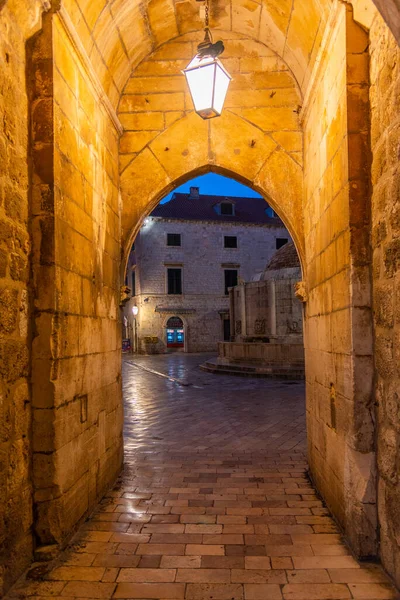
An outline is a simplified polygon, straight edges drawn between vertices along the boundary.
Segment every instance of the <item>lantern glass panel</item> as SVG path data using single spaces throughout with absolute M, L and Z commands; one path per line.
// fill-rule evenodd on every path
M 186 78 L 189 86 L 196 111 L 201 111 L 212 108 L 214 82 L 215 66 L 213 62 L 203 64 L 199 64 L 197 68 L 191 68 L 185 71 Z
M 225 99 L 231 78 L 223 68 L 219 62 L 217 62 L 216 67 L 215 82 L 214 101 L 214 105 L 213 107 L 216 112 L 220 114 L 222 111 Z
M 210 57 L 200 58 L 197 55 L 183 72 L 185 74 L 196 112 L 203 118 L 207 119 L 217 116 L 221 113 L 229 83 L 231 78 L 217 58 Z

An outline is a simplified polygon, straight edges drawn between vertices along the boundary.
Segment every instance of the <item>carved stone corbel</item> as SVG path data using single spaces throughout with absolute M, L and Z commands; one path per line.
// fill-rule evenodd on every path
M 307 287 L 305 281 L 301 281 L 296 283 L 294 287 L 295 291 L 295 295 L 300 301 L 304 303 L 307 302 L 308 298 Z
M 126 302 L 130 299 L 131 295 L 131 289 L 129 286 L 123 285 L 120 289 L 120 306 L 124 306 Z

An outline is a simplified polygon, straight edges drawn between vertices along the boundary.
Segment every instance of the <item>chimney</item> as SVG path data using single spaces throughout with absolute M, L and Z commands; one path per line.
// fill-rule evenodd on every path
M 199 187 L 190 187 L 190 196 L 189 194 L 190 199 L 198 199 L 199 197 Z

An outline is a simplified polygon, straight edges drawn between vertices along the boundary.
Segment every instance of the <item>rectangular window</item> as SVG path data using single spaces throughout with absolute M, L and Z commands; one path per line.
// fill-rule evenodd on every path
M 225 281 L 225 295 L 228 295 L 228 288 L 237 286 L 238 280 L 238 271 L 236 270 L 230 269 L 224 271 Z
M 167 246 L 176 246 L 180 247 L 181 245 L 181 234 L 168 233 L 167 236 Z
M 237 248 L 237 237 L 235 236 L 224 236 L 224 247 L 227 248 Z
M 281 248 L 283 246 L 288 242 L 288 239 L 286 238 L 276 238 L 276 248 L 277 250 Z
M 229 203 L 221 203 L 220 206 L 220 211 L 221 215 L 225 215 L 230 216 L 234 215 L 234 208 L 233 204 Z
M 173 295 L 178 295 L 182 294 L 182 269 L 178 268 L 167 268 L 167 274 L 168 294 Z
M 134 271 L 132 271 L 132 286 L 131 293 L 132 297 L 136 296 L 136 272 Z

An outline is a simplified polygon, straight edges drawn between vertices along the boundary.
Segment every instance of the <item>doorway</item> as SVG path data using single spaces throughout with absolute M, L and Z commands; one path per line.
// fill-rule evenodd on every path
M 175 316 L 168 319 L 166 328 L 167 342 L 167 350 L 177 350 L 184 349 L 185 336 L 184 331 L 184 325 L 182 319 L 179 317 Z

